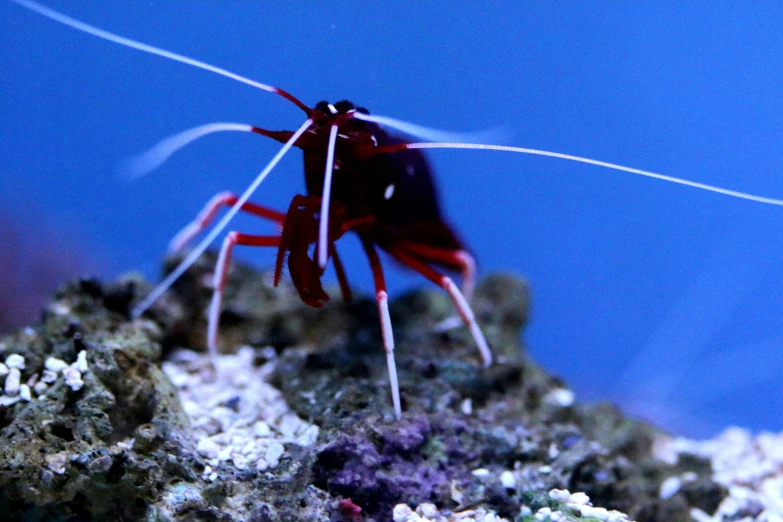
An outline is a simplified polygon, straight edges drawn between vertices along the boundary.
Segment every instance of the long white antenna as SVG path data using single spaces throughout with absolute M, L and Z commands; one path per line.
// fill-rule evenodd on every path
M 221 220 L 210 232 L 166 278 L 157 285 L 149 295 L 132 310 L 131 317 L 137 318 L 168 290 L 171 286 L 199 257 L 225 228 L 281 159 L 290 149 L 297 140 L 312 124 L 313 120 L 307 119 L 283 146 L 273 158 L 241 195 L 234 205 L 227 212 Z
M 280 95 L 291 101 L 309 113 L 309 108 L 300 101 L 288 93 L 275 87 L 261 83 L 219 67 L 176 53 L 134 40 L 99 28 L 78 20 L 31 0 L 10 0 L 15 3 L 50 19 L 80 31 L 117 44 L 182 63 L 214 73 L 266 91 Z
M 338 132 L 338 124 L 332 123 L 330 130 L 330 136 L 328 145 L 321 205 L 319 227 L 318 252 L 318 263 L 321 269 L 325 269 L 327 262 L 328 240 L 328 228 L 332 180 L 336 139 Z
M 155 170 L 166 161 L 176 152 L 197 139 L 216 132 L 231 131 L 253 132 L 254 127 L 246 124 L 232 123 L 211 123 L 192 128 L 166 138 L 145 152 L 126 161 L 121 168 L 122 175 L 130 181 L 134 181 Z
M 760 196 L 666 175 L 620 165 L 584 157 L 542 150 L 510 146 L 467 143 L 455 143 L 434 142 L 430 143 L 412 143 L 382 147 L 378 148 L 380 152 L 407 149 L 458 149 L 487 150 L 511 152 L 550 157 L 588 164 L 625 172 L 688 186 L 737 198 L 770 205 L 783 206 L 783 199 L 772 198 Z
M 369 115 L 356 111 L 350 114 L 355 118 L 364 121 L 377 123 L 400 131 L 410 136 L 430 141 L 445 142 L 477 142 L 482 141 L 487 142 L 504 140 L 508 138 L 508 132 L 502 129 L 491 129 L 482 131 L 466 133 L 450 132 L 426 127 L 389 117 L 377 115 Z

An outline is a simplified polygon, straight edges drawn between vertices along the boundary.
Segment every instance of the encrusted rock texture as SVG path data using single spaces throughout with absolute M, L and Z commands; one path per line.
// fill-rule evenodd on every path
M 444 514 L 479 506 L 509 520 L 527 520 L 524 509 L 554 487 L 587 493 L 595 506 L 621 511 L 634 521 L 689 521 L 693 506 L 711 514 L 726 494 L 712 479 L 709 461 L 693 457 L 668 465 L 653 457 L 653 442 L 662 435 L 652 427 L 624 417 L 612 405 L 574 403 L 566 384 L 531 362 L 520 339 L 530 309 L 527 286 L 510 276 L 492 275 L 478 285 L 472 305 L 497 361 L 490 369 L 483 369 L 468 330 L 454 322 L 455 311 L 449 298 L 437 288 L 415 291 L 391 303 L 403 412 L 401 422 L 393 417 L 377 308 L 374 300 L 359 296 L 349 305 L 336 298 L 320 310 L 302 305 L 294 289 L 284 282 L 274 289 L 271 276 L 237 264 L 232 268 L 221 319 L 221 345 L 226 353 L 252 349 L 255 363 L 292 410 L 284 416 L 310 428 L 307 443 L 284 437 L 271 458 L 250 461 L 215 453 L 220 446 L 198 440 L 196 433 L 216 433 L 195 425 L 162 365 L 184 349 L 203 352 L 213 259 L 207 256 L 186 274 L 167 295 L 139 320 L 129 320 L 129 310 L 150 288 L 138 277 L 128 277 L 113 283 L 79 280 L 58 291 L 43 313 L 41 321 L 0 340 L 0 361 L 16 353 L 24 358 L 24 368 L 18 370 L 21 386 L 7 386 L 0 412 L 0 519 L 32 521 L 116 520 L 179 521 L 391 521 L 394 505 L 432 503 Z M 695 486 L 661 500 L 660 487 L 665 478 L 692 471 Z M 57 360 L 78 368 L 79 352 L 86 352 L 87 369 L 67 382 Z M 280 420 L 270 419 L 268 434 L 284 430 Z M 235 400 L 216 407 L 237 409 Z

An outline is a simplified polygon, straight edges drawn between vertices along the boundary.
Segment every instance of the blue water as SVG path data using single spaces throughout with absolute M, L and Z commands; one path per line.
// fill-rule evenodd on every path
M 783 31 L 783 6 L 778 3 L 530 3 L 393 3 L 203 2 L 188 10 L 176 1 L 74 2 L 52 0 L 47 4 L 103 28 L 200 59 L 286 89 L 308 103 L 347 98 L 377 113 L 447 130 L 466 131 L 502 126 L 513 134 L 507 143 L 582 155 L 769 196 L 783 197 Z M 440 151 L 431 153 L 448 216 L 477 256 L 482 274 L 504 269 L 526 277 L 533 289 L 534 313 L 525 338 L 536 360 L 568 381 L 582 399 L 610 399 L 681 434 L 708 435 L 731 423 L 757 429 L 783 430 L 783 276 L 783 208 L 764 206 L 643 178 L 557 160 L 488 152 Z M 275 129 L 296 129 L 303 115 L 285 100 L 211 74 L 120 47 L 48 21 L 9 2 L 0 2 L 0 198 L 5 209 L 26 227 L 28 242 L 51 237 L 106 278 L 135 268 L 156 279 L 167 240 L 218 190 L 242 190 L 278 148 L 254 135 L 226 134 L 209 137 L 176 155 L 161 170 L 131 185 L 117 178 L 119 163 L 174 132 L 211 121 L 238 121 Z M 303 186 L 299 154 L 287 158 L 254 199 L 282 209 Z M 346 239 L 340 245 L 354 286 L 370 292 L 372 277 L 356 240 Z M 387 265 L 394 293 L 428 283 Z M 263 266 L 272 263 L 272 252 L 242 250 L 240 256 Z M 236 227 L 246 231 L 267 230 L 251 220 L 238 220 Z

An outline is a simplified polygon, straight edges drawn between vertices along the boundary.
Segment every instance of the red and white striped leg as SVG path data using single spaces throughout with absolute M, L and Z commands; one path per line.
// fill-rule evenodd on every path
M 383 272 L 379 257 L 373 245 L 369 240 L 363 239 L 363 244 L 369 260 L 373 274 L 376 292 L 376 299 L 378 304 L 381 322 L 383 343 L 386 354 L 394 411 L 397 419 L 401 419 L 401 405 L 398 380 L 395 360 L 394 355 L 394 342 L 390 316 L 388 305 L 388 296 Z
M 454 253 L 456 261 L 462 265 L 461 276 L 462 274 L 462 292 L 465 298 L 468 302 L 472 299 L 475 288 L 476 274 L 476 265 L 475 258 L 468 252 L 464 250 L 461 250 Z
M 180 232 L 176 234 L 169 244 L 168 251 L 170 254 L 178 252 L 184 248 L 196 235 L 206 228 L 213 219 L 221 207 L 231 207 L 237 202 L 238 196 L 230 192 L 221 192 L 213 197 L 205 206 L 193 222 L 184 227 Z M 246 202 L 241 208 L 242 211 L 282 224 L 285 218 L 285 214 L 251 202 Z
M 489 367 L 494 360 L 485 338 L 465 297 L 451 278 L 440 273 L 403 248 L 394 246 L 387 249 L 390 254 L 403 264 L 418 272 L 448 292 L 458 311 L 463 321 L 470 331 L 480 352 L 484 367 Z
M 343 298 L 345 303 L 352 303 L 352 294 L 343 265 L 333 243 L 330 248 L 330 255 L 333 261 L 336 274 Z
M 427 262 L 436 262 L 456 269 L 460 271 L 462 279 L 462 293 L 467 301 L 471 301 L 475 285 L 476 263 L 474 257 L 468 252 L 464 250 L 451 250 L 439 248 L 412 242 L 404 241 L 401 245 L 406 251 Z
M 225 287 L 229 265 L 233 248 L 237 244 L 242 245 L 264 247 L 277 247 L 280 243 L 280 236 L 260 236 L 244 234 L 232 230 L 225 238 L 220 251 L 213 278 L 213 285 L 214 291 L 208 314 L 207 344 L 214 367 L 218 354 L 217 337 L 223 292 Z

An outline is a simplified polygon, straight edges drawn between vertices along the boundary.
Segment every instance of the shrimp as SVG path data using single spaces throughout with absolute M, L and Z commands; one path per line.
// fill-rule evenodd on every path
M 481 210 L 483 204 L 490 208 L 498 206 L 496 203 L 487 201 L 486 198 L 482 199 L 477 198 L 475 201 L 471 201 L 471 212 L 473 208 Z M 509 197 L 505 195 L 501 198 L 499 197 L 498 201 L 510 206 L 516 208 L 520 205 L 524 205 L 525 200 L 516 201 L 514 200 L 510 200 Z M 485 252 L 484 247 L 481 243 L 476 244 L 479 248 L 479 252 L 482 253 L 480 257 L 488 258 L 492 259 L 500 257 L 499 253 L 491 252 L 488 254 L 482 252 Z M 496 170 L 498 169 L 493 169 L 492 174 L 493 179 L 491 185 L 495 187 L 496 191 L 500 187 L 500 193 L 507 192 L 503 190 L 502 185 L 498 185 L 495 181 L 494 177 L 502 175 Z M 542 238 L 544 239 L 532 238 L 527 240 L 529 244 L 535 245 L 543 241 L 547 240 L 552 242 L 552 239 Z M 463 212 L 458 214 L 457 225 L 463 225 L 458 228 L 464 228 L 464 224 L 465 218 L 460 218 L 464 213 L 464 209 Z M 495 160 L 493 157 L 491 160 L 488 153 L 482 155 L 483 161 L 491 161 L 495 162 L 500 160 Z M 464 161 L 465 155 L 463 155 L 467 153 L 456 153 L 454 154 L 459 154 L 457 161 Z M 464 143 L 453 144 L 448 146 L 458 146 L 462 148 L 466 148 Z M 524 206 L 520 206 L 517 212 L 523 214 L 525 213 Z M 539 289 L 539 291 L 543 291 L 542 283 L 536 283 L 534 282 Z M 737 180 L 737 183 L 733 184 L 736 186 L 741 186 L 740 180 Z M 452 175 L 448 172 L 446 172 L 447 176 L 447 180 L 452 178 L 448 177 Z M 520 240 L 520 251 L 524 248 Z M 541 315 L 542 311 L 539 306 L 539 318 Z M 445 172 L 441 168 L 441 176 Z M 430 147 L 435 145 L 429 144 L 425 145 Z M 555 243 L 559 240 L 555 237 L 554 241 Z M 377 112 L 370 107 L 373 113 Z M 594 292 L 599 292 L 599 289 L 595 289 Z M 663 218 L 657 218 L 658 222 Z M 477 243 L 474 239 L 471 243 Z M 504 254 L 505 255 L 510 255 L 514 253 Z M 541 168 L 550 168 L 548 167 L 538 167 Z M 541 165 L 540 163 L 536 163 L 536 165 Z M 565 252 L 570 252 L 570 250 L 566 250 Z M 438 158 L 442 157 L 442 155 L 439 155 Z M 700 183 L 693 182 L 697 185 Z M 573 325 L 570 330 L 574 329 Z M 748 208 L 746 207 L 739 207 L 742 208 Z M 483 187 L 481 190 L 483 193 Z M 507 240 L 506 243 L 510 243 Z M 447 193 L 449 191 L 447 188 Z

